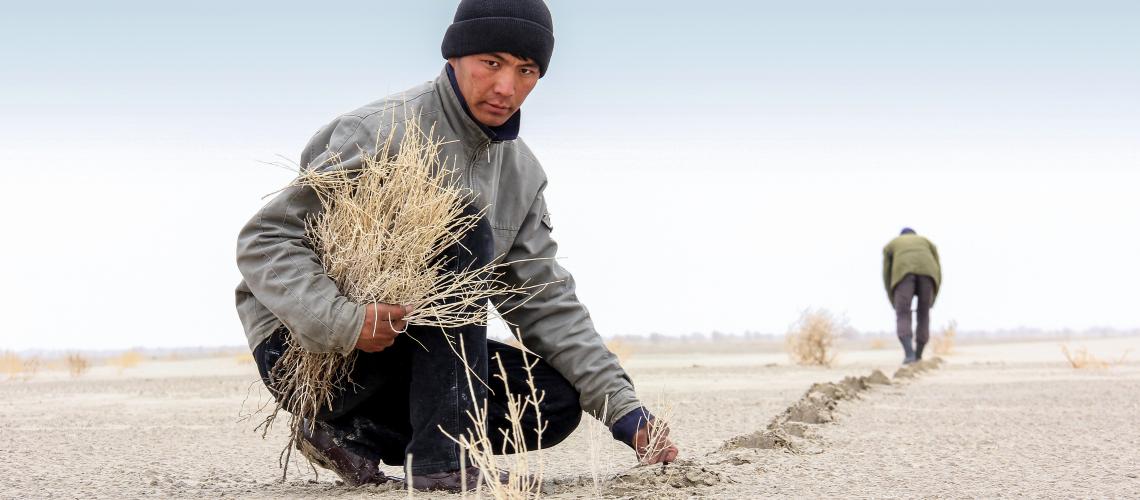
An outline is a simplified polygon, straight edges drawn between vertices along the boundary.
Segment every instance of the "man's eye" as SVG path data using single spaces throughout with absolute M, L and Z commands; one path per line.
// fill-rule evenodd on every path
M 521 68 L 520 72 L 524 75 L 529 75 L 527 76 L 534 74 L 534 70 L 530 68 Z
M 498 61 L 490 60 L 485 60 L 484 63 L 491 67 L 496 67 L 500 66 Z

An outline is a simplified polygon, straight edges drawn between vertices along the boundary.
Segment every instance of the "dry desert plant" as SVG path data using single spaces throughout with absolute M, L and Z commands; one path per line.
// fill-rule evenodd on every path
M 22 357 L 14 353 L 6 351 L 0 358 L 0 369 L 7 375 L 8 379 L 19 379 L 26 381 L 34 377 L 43 363 L 41 359 L 37 356 Z
M 870 345 L 870 349 L 877 350 L 881 350 L 886 348 L 887 344 L 886 340 L 880 338 L 876 338 L 871 341 Z
M 6 351 L 0 356 L 0 369 L 6 374 L 9 379 L 14 378 L 22 372 L 23 368 L 23 362 L 19 355 Z
M 932 350 L 937 355 L 947 355 L 952 354 L 955 344 L 957 329 L 957 321 L 951 320 L 932 340 Z
M 1102 369 L 1110 367 L 1116 364 L 1122 364 L 1131 350 L 1126 350 L 1121 354 L 1120 358 L 1114 361 L 1109 361 L 1103 360 L 1090 353 L 1086 347 L 1082 346 L 1070 352 L 1067 344 L 1062 344 L 1060 347 L 1063 354 L 1073 369 Z
M 670 423 L 673 419 L 674 407 L 670 398 L 662 391 L 657 398 L 654 408 L 658 413 L 653 416 L 648 427 L 647 446 L 640 460 L 640 464 L 644 464 L 650 459 L 665 450 L 668 442 L 666 438 L 670 438 Z M 637 427 L 641 428 L 642 422 L 639 422 Z M 662 467 L 666 466 L 668 462 L 663 462 Z
M 480 483 L 486 486 L 495 500 L 525 500 L 540 498 L 545 464 L 542 452 L 542 436 L 548 423 L 542 419 L 540 406 L 545 396 L 544 392 L 538 390 L 533 379 L 532 368 L 538 361 L 537 356 L 528 361 L 527 350 L 522 351 L 529 393 L 522 398 L 510 391 L 506 369 L 497 353 L 494 359 L 498 367 L 498 373 L 491 375 L 502 380 L 507 402 L 509 429 L 488 429 L 488 408 L 486 400 L 473 411 L 468 409 L 467 414 L 472 424 L 472 433 L 454 437 L 441 427 L 441 431 L 461 447 L 460 457 L 464 460 L 468 457 L 480 472 Z M 475 384 L 480 383 L 467 362 L 466 350 L 461 336 L 457 356 L 463 361 L 468 386 L 472 401 L 479 401 L 475 389 Z M 530 431 L 537 435 L 537 449 L 533 456 L 527 450 L 526 435 Z M 534 429 L 526 429 L 522 422 L 524 413 L 533 412 L 538 426 Z M 502 437 L 502 447 L 498 452 L 507 459 L 496 455 L 489 433 L 500 433 Z M 466 484 L 465 477 L 460 484 Z
M 600 470 L 602 442 L 609 434 L 604 430 L 608 430 L 596 419 L 587 419 L 586 426 L 586 437 L 588 444 L 592 485 L 592 492 L 595 498 L 600 498 L 602 493 L 601 488 L 602 483 L 599 472 Z M 608 415 L 608 395 L 607 395 L 602 408 L 601 415 Z
M 406 121 L 406 129 L 398 145 L 394 143 L 394 133 L 376 147 L 376 155 L 365 155 L 360 168 L 343 168 L 335 155 L 328 163 L 301 171 L 292 185 L 313 189 L 320 199 L 321 212 L 307 220 L 307 235 L 327 274 L 347 297 L 359 304 L 381 303 L 414 306 L 414 310 L 404 318 L 407 324 L 448 328 L 487 322 L 486 301 L 519 295 L 545 286 L 509 287 L 500 281 L 502 265 L 488 264 L 477 269 L 452 270 L 444 253 L 477 224 L 484 213 L 465 212 L 471 200 L 470 191 L 455 185 L 451 172 L 439 161 L 441 141 L 419 128 L 417 119 Z M 300 442 L 303 421 L 311 427 L 322 408 L 331 408 L 335 392 L 351 383 L 349 377 L 356 353 L 310 352 L 290 334 L 286 338 L 286 351 L 273 368 L 274 389 L 279 396 L 277 405 L 261 425 L 264 436 L 282 408 L 290 414 L 291 439 L 282 452 L 281 464 L 286 471 L 291 448 Z
M 117 368 L 120 373 L 126 369 L 136 367 L 143 359 L 142 354 L 135 350 L 131 350 L 107 359 L 108 364 Z
M 88 359 L 81 354 L 77 353 L 71 353 L 66 356 L 66 362 L 69 372 L 72 377 L 80 377 L 89 369 L 90 363 Z
M 787 333 L 786 340 L 787 348 L 791 357 L 797 364 L 806 365 L 830 366 L 837 355 L 835 344 L 840 334 L 847 329 L 846 321 L 838 318 L 831 313 L 823 309 L 812 310 L 808 309 L 803 312 L 798 320 Z

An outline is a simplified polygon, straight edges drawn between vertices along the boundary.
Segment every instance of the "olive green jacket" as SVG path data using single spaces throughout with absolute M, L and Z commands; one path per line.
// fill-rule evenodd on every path
M 941 269 L 939 255 L 936 246 L 924 237 L 916 234 L 905 234 L 897 237 L 885 246 L 883 250 L 883 278 L 888 298 L 893 303 L 893 291 L 896 285 L 908 274 L 923 275 L 933 278 L 935 285 L 935 299 L 940 288 L 941 282 Z
M 334 155 L 339 155 L 338 168 L 359 168 L 364 154 L 373 154 L 377 143 L 394 131 L 394 145 L 398 143 L 408 120 L 418 120 L 422 129 L 445 141 L 441 151 L 442 163 L 452 169 L 460 186 L 474 191 L 477 208 L 489 207 L 487 214 L 493 233 L 495 255 L 499 262 L 511 262 L 503 279 L 512 285 L 554 283 L 527 300 L 509 298 L 501 307 L 506 319 L 520 330 L 522 343 L 556 369 L 579 391 L 581 406 L 608 425 L 641 406 L 630 379 L 596 331 L 586 308 L 577 300 L 573 277 L 555 259 L 558 246 L 551 237 L 552 223 L 543 194 L 548 179 L 534 155 L 521 139 L 493 143 L 462 107 L 445 71 L 435 80 L 372 103 L 338 118 L 317 132 L 301 155 L 301 168 L 324 167 Z M 305 220 L 321 209 L 316 195 L 311 188 L 291 187 L 280 192 L 241 229 L 237 246 L 237 263 L 244 280 L 236 288 L 236 304 L 251 350 L 284 323 L 304 348 L 316 352 L 349 352 L 354 349 L 364 318 L 364 306 L 347 299 L 326 274 L 317 256 L 305 241 Z

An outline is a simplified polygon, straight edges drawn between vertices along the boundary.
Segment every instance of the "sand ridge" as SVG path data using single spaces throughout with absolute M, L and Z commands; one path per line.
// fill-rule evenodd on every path
M 606 490 L 606 495 L 633 498 L 658 498 L 667 493 L 681 493 L 674 490 L 717 486 L 722 483 L 737 483 L 730 475 L 716 470 L 724 470 L 726 465 L 743 465 L 751 463 L 746 454 L 734 453 L 739 449 L 774 450 L 799 454 L 823 454 L 824 443 L 815 426 L 836 422 L 839 403 L 845 400 L 859 399 L 861 393 L 880 385 L 891 385 L 892 381 L 879 369 L 866 376 L 848 376 L 837 382 L 814 383 L 802 397 L 773 418 L 766 428 L 726 440 L 718 450 L 709 453 L 697 460 L 681 460 L 674 464 L 638 467 L 613 479 Z M 901 383 L 901 379 L 912 379 L 922 373 L 939 367 L 944 363 L 941 358 L 937 357 L 900 367 L 895 375 L 895 383 Z

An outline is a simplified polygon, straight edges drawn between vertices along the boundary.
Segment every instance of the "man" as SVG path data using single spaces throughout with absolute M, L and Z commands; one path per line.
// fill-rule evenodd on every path
M 444 140 L 440 159 L 454 171 L 459 185 L 475 192 L 473 210 L 490 207 L 482 222 L 448 253 L 453 266 L 475 266 L 490 262 L 511 262 L 503 279 L 512 285 L 552 283 L 530 298 L 511 297 L 501 306 L 507 320 L 518 327 L 523 345 L 543 359 L 534 369 L 535 384 L 547 394 L 540 410 L 549 427 L 541 437 L 542 447 L 555 445 L 575 429 L 583 409 L 606 423 L 615 438 L 631 446 L 640 460 L 651 463 L 674 460 L 679 452 L 666 436 L 651 445 L 648 441 L 656 422 L 639 401 L 628 376 L 596 332 L 585 307 L 576 299 L 573 277 L 554 260 L 557 246 L 550 236 L 553 226 L 543 194 L 547 181 L 538 160 L 518 136 L 523 102 L 548 70 L 554 42 L 551 14 L 541 0 L 462 0 L 442 42 L 445 70 L 433 81 L 380 100 L 339 117 L 316 134 L 302 153 L 301 168 L 356 168 L 393 131 L 397 145 L 409 119 Z M 298 448 L 311 460 L 338 473 L 348 485 L 385 481 L 377 464 L 404 465 L 407 454 L 413 457 L 408 475 L 416 489 L 469 489 L 479 471 L 460 471 L 460 450 L 440 429 L 456 436 L 471 429 L 465 411 L 488 404 L 492 438 L 505 420 L 505 389 L 496 378 L 486 376 L 497 355 L 507 368 L 512 392 L 526 389 L 521 351 L 486 339 L 485 325 L 450 329 L 408 327 L 401 319 L 411 309 L 399 304 L 356 304 L 346 298 L 326 275 L 304 236 L 305 220 L 321 208 L 312 189 L 292 187 L 281 192 L 247 223 L 239 235 L 237 260 L 244 279 L 237 289 L 237 307 L 265 384 L 272 384 L 272 366 L 283 353 L 286 335 L 313 352 L 359 352 L 351 387 L 338 394 L 331 410 L 319 414 L 315 432 L 305 434 Z M 475 402 L 471 400 L 462 362 L 448 344 L 448 338 L 464 341 L 470 365 L 490 387 L 477 383 Z M 528 413 L 524 427 L 533 434 L 535 416 Z M 538 436 L 528 435 L 529 450 L 538 446 Z
M 904 228 L 899 235 L 883 248 L 883 277 L 888 297 L 896 311 L 897 325 L 897 334 L 905 353 L 904 364 L 909 364 L 922 359 L 923 350 L 929 339 L 929 310 L 933 305 L 940 287 L 941 273 L 938 251 L 934 244 L 910 228 Z M 911 329 L 912 299 L 917 296 L 917 323 L 913 336 Z M 912 347 L 912 335 L 915 341 Z

